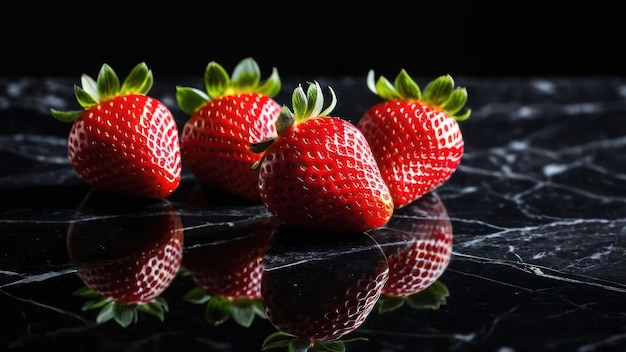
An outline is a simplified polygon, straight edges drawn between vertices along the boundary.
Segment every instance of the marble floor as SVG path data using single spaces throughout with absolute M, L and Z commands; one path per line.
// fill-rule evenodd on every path
M 281 329 L 262 314 L 261 299 L 272 303 L 285 324 L 300 324 L 321 334 L 324 329 L 347 332 L 337 344 L 349 351 L 624 351 L 626 347 L 626 77 L 456 77 L 456 84 L 467 87 L 472 116 L 461 124 L 466 149 L 459 170 L 442 186 L 397 214 L 385 228 L 331 241 L 324 235 L 304 236 L 298 245 L 277 237 L 271 241 L 265 229 L 270 217 L 263 206 L 242 202 L 198 184 L 190 173 L 184 172 L 180 188 L 166 200 L 140 205 L 123 199 L 112 201 L 120 206 L 98 206 L 99 196 L 76 175 L 67 158 L 66 143 L 69 126 L 52 119 L 48 109 L 76 109 L 72 77 L 0 79 L 0 248 L 0 349 L 8 351 L 40 350 L 44 348 L 101 351 L 166 351 L 195 348 L 210 351 L 260 351 L 266 338 Z M 441 250 L 447 263 L 441 275 L 411 299 L 393 301 L 386 293 L 345 303 L 357 328 L 351 331 L 350 325 L 318 326 L 304 312 L 315 314 L 335 298 L 330 288 L 347 291 L 353 277 L 373 282 L 383 269 L 400 270 L 397 264 L 389 267 L 384 253 L 387 248 L 428 240 L 433 225 L 451 239 L 450 246 Z M 111 306 L 98 305 L 86 285 L 104 274 L 102 283 L 129 281 L 131 273 L 113 272 L 135 253 L 148 246 L 164 252 L 154 254 L 161 262 L 160 289 L 155 305 L 143 311 L 125 313 L 118 321 Z M 217 266 L 238 269 L 237 277 L 247 274 L 264 288 L 264 297 L 241 303 L 236 314 L 220 311 L 204 287 L 219 274 L 210 271 Z M 366 89 L 364 77 L 316 77 L 321 86 L 331 85 L 338 95 L 337 115 L 355 122 L 377 98 Z M 175 85 L 200 86 L 196 78 L 158 80 L 150 93 L 169 105 L 181 125 L 186 116 L 176 108 Z M 278 99 L 288 103 L 292 88 L 312 77 L 285 77 Z M 254 257 L 259 268 L 239 268 L 237 259 Z M 303 287 L 297 294 L 288 290 L 289 285 Z M 219 266 L 215 258 L 231 264 Z M 233 283 L 223 282 L 217 286 L 225 288 Z

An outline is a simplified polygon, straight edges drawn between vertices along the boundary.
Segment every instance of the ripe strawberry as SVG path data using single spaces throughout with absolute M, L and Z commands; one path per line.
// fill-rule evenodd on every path
M 386 255 L 389 266 L 390 275 L 378 304 L 381 311 L 393 310 L 401 306 L 405 300 L 413 306 L 424 306 L 424 298 L 432 298 L 420 294 L 429 288 L 441 277 L 450 262 L 453 246 L 453 228 L 445 206 L 438 195 L 433 192 L 429 192 L 410 204 L 396 211 L 394 216 L 384 228 L 373 230 L 368 233 L 381 245 Z M 438 307 L 442 297 L 437 297 L 429 306 Z M 435 287 L 443 290 L 444 296 L 448 294 L 446 288 L 440 284 Z
M 357 123 L 357 127 L 361 130 L 370 144 L 381 172 L 392 194 L 395 207 L 400 208 L 415 200 L 424 194 L 437 188 L 449 179 L 459 166 L 464 149 L 464 142 L 458 122 L 470 117 L 471 109 L 463 109 L 467 99 L 467 89 L 459 87 L 454 88 L 454 81 L 450 75 L 444 75 L 430 82 L 422 92 L 418 86 L 403 68 L 392 84 L 382 76 L 375 83 L 374 72 L 370 70 L 367 79 L 369 89 L 385 100 L 369 108 Z
M 82 88 L 78 86 L 74 87 L 76 98 L 84 110 L 62 112 L 51 108 L 52 117 L 64 122 L 73 122 L 68 141 L 68 153 L 70 161 L 77 173 L 94 187 L 136 196 L 152 198 L 164 198 L 176 190 L 180 183 L 181 173 L 181 161 L 178 130 L 174 117 L 168 108 L 160 101 L 146 95 L 153 85 L 153 74 L 144 63 L 139 63 L 130 73 L 121 85 L 118 77 L 110 66 L 104 63 L 95 82 L 89 75 L 81 75 Z
M 183 163 L 200 182 L 220 190 L 224 190 L 253 202 L 261 202 L 258 187 L 258 174 L 250 170 L 258 156 L 249 149 L 250 143 L 256 143 L 276 136 L 275 122 L 282 107 L 272 98 L 281 90 L 281 81 L 275 67 L 267 81 L 260 82 L 260 70 L 258 64 L 251 58 L 245 58 L 235 67 L 231 79 L 223 67 L 214 61 L 207 65 L 204 75 L 204 82 L 207 94 L 195 88 L 177 87 L 176 98 L 181 110 L 191 116 L 184 125 L 181 137 L 181 150 Z
M 245 327 L 250 327 L 256 315 L 265 319 L 261 297 L 261 280 L 266 246 L 276 225 L 272 217 L 261 217 L 227 229 L 221 233 L 203 234 L 203 244 L 199 246 L 194 246 L 184 253 L 182 265 L 191 276 L 196 286 L 185 295 L 184 299 L 190 302 L 200 304 L 206 303 L 205 317 L 208 322 L 214 325 L 219 325 L 232 316 L 237 323 Z
M 78 275 L 87 286 L 78 290 L 74 294 L 91 299 L 83 305 L 83 310 L 101 308 L 97 318 L 97 323 L 103 323 L 111 319 L 125 327 L 138 320 L 138 311 L 145 312 L 163 320 L 168 307 L 167 303 L 160 295 L 171 284 L 177 273 L 182 259 L 183 233 L 182 221 L 173 206 L 165 199 L 151 199 L 121 195 L 93 189 L 84 200 L 79 209 L 76 221 L 69 226 L 67 237 L 67 248 L 70 261 L 76 266 Z
M 384 225 L 391 217 L 394 209 L 389 190 L 381 176 L 370 147 L 360 131 L 350 122 L 341 118 L 327 115 L 336 106 L 336 97 L 331 87 L 332 104 L 322 112 L 323 98 L 319 83 L 310 83 L 306 94 L 300 85 L 293 92 L 293 114 L 286 105 L 282 110 L 277 122 L 278 138 L 250 146 L 252 150 L 266 152 L 257 165 L 259 172 L 259 186 L 262 199 L 268 210 L 285 224 L 312 226 L 317 228 L 338 231 L 367 231 Z
M 354 331 L 366 320 L 376 303 L 388 278 L 388 265 L 383 251 L 368 234 L 360 232 L 321 232 L 310 227 L 300 227 L 280 225 L 269 243 L 266 253 L 261 286 L 261 292 L 267 318 L 281 334 L 268 336 L 264 344 L 264 349 L 296 345 L 300 345 L 302 351 L 308 350 L 304 346 L 311 348 L 321 343 L 335 341 Z

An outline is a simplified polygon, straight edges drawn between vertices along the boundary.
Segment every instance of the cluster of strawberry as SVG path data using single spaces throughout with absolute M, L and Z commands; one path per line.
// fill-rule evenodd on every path
M 251 58 L 245 58 L 235 68 L 231 76 L 219 63 L 209 62 L 204 73 L 205 91 L 188 87 L 176 87 L 176 100 L 181 110 L 190 116 L 179 133 L 174 117 L 165 104 L 147 95 L 153 84 L 153 75 L 145 63 L 138 64 L 122 83 L 109 65 L 103 65 L 96 80 L 84 74 L 81 79 L 82 87 L 75 85 L 75 95 L 83 110 L 64 112 L 51 109 L 52 115 L 59 120 L 73 123 L 68 140 L 68 156 L 75 170 L 84 180 L 96 188 L 148 198 L 165 198 L 179 187 L 183 164 L 202 183 L 228 192 L 250 201 L 263 202 L 270 213 L 283 223 L 337 231 L 368 231 L 386 225 L 395 210 L 407 205 L 446 182 L 459 166 L 465 144 L 457 122 L 469 117 L 471 110 L 465 108 L 467 93 L 466 88 L 456 87 L 451 76 L 444 75 L 430 82 L 423 91 L 403 68 L 392 83 L 382 76 L 376 80 L 371 70 L 367 78 L 368 88 L 384 100 L 368 109 L 356 124 L 340 117 L 330 115 L 337 102 L 335 92 L 329 87 L 331 101 L 325 109 L 324 93 L 317 82 L 309 82 L 306 89 L 300 85 L 293 90 L 291 109 L 273 99 L 281 91 L 281 80 L 275 67 L 268 79 L 262 81 L 258 63 Z

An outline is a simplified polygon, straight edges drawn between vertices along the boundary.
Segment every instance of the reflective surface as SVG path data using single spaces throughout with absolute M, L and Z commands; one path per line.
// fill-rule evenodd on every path
M 71 78 L 0 80 L 0 194 L 3 200 L 0 215 L 0 262 L 1 348 L 8 350 L 33 350 L 53 347 L 99 351 L 163 351 L 196 348 L 208 351 L 260 351 L 265 339 L 280 328 L 287 332 L 339 338 L 347 351 L 529 351 L 620 351 L 626 348 L 626 78 L 476 79 L 456 76 L 456 83 L 467 87 L 473 115 L 461 125 L 467 145 L 461 167 L 444 186 L 396 214 L 387 227 L 361 234 L 312 234 L 305 229 L 277 228 L 261 204 L 248 204 L 200 185 L 187 172 L 177 192 L 163 201 L 145 203 L 95 193 L 76 176 L 67 159 L 65 144 L 69 126 L 53 120 L 47 109 L 75 109 Z M 335 115 L 356 121 L 369 105 L 378 101 L 365 87 L 365 77 L 286 77 L 278 100 L 288 104 L 293 86 L 311 79 L 333 87 L 339 97 Z M 157 80 L 151 94 L 168 104 L 182 125 L 186 117 L 175 107 L 174 86 L 201 86 L 197 79 L 182 78 L 178 80 Z M 145 303 L 135 311 L 97 303 L 105 296 Z

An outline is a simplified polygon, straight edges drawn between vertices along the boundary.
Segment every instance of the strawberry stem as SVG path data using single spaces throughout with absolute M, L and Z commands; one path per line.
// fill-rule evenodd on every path
M 296 120 L 295 116 L 287 106 L 283 106 L 275 124 L 276 124 L 277 135 L 281 135 L 285 131 L 292 127 Z
M 318 81 L 310 82 L 306 93 L 306 95 L 301 85 L 295 88 L 292 95 L 292 107 L 296 122 L 300 122 L 308 119 L 326 116 L 336 107 L 337 101 L 336 95 L 334 91 L 331 87 L 328 87 L 331 94 L 331 103 L 326 109 L 322 110 L 324 102 L 324 98 L 321 92 L 321 88 Z

